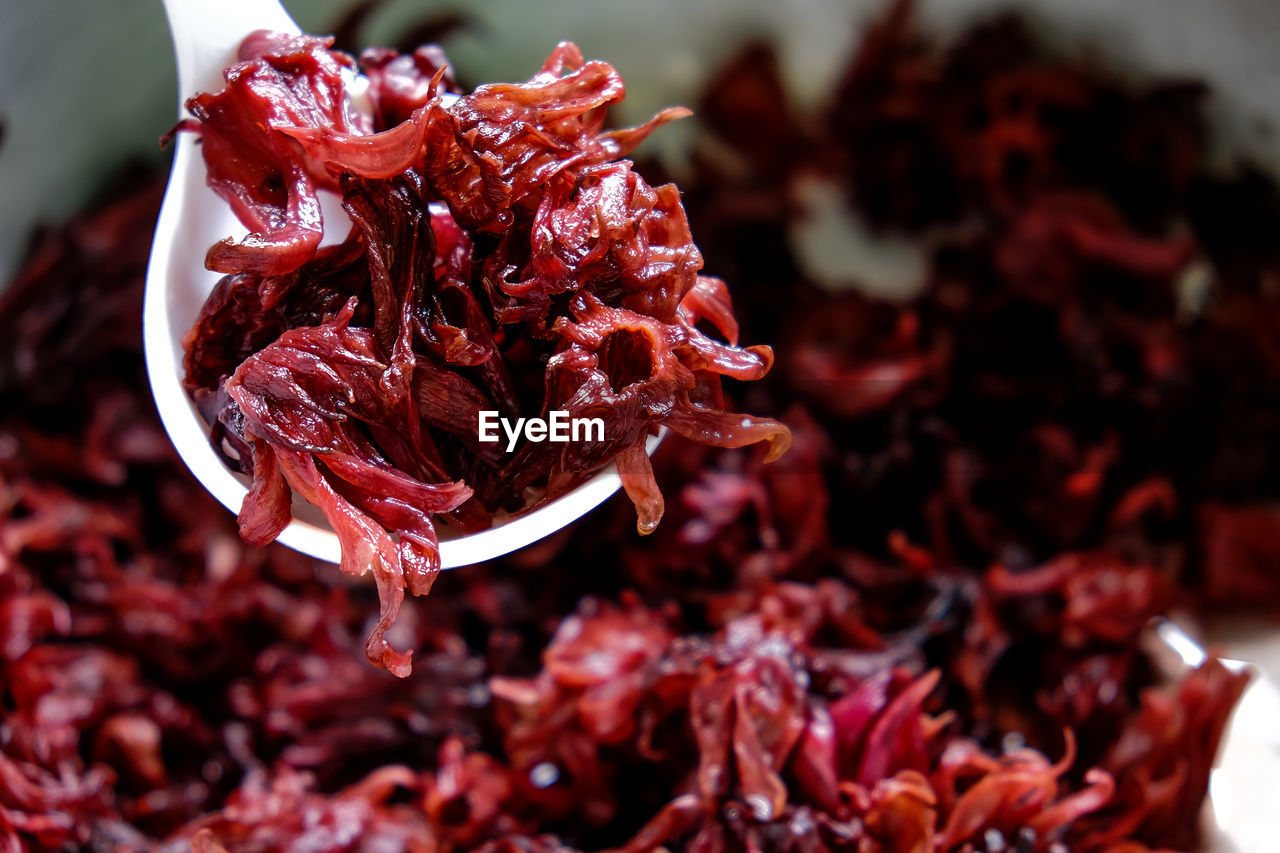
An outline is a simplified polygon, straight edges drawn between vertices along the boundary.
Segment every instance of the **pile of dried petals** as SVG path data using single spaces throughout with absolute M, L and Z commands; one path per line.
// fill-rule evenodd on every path
M 732 280 L 743 330 L 781 342 L 777 369 L 744 400 L 793 427 L 793 451 L 769 467 L 758 453 L 670 441 L 654 462 L 670 499 L 666 523 L 645 540 L 634 535 L 634 510 L 617 502 L 567 533 L 500 562 L 443 576 L 431 598 L 407 604 L 392 639 L 415 653 L 414 673 L 401 680 L 364 662 L 361 640 L 376 612 L 370 591 L 282 549 L 251 549 L 173 459 L 143 392 L 136 320 L 157 183 L 118 187 L 110 203 L 38 238 L 24 271 L 0 298 L 0 326 L 9 345 L 0 360 L 0 834 L 6 849 L 241 850 L 588 850 L 1112 851 L 1190 848 L 1223 723 L 1246 681 L 1213 662 L 1171 681 L 1160 676 L 1140 641 L 1152 615 L 1196 601 L 1221 610 L 1277 600 L 1279 457 L 1271 448 L 1280 391 L 1274 287 L 1280 191 L 1256 169 L 1225 178 L 1205 172 L 1195 87 L 1133 88 L 1045 52 L 1012 20 L 977 29 L 946 49 L 918 34 L 903 4 L 869 33 L 822 124 L 793 122 L 767 48 L 750 48 L 712 84 L 700 112 L 739 159 L 732 172 L 703 161 L 686 185 L 689 215 L 709 264 Z M 932 249 L 923 292 L 899 304 L 822 290 L 793 250 L 799 186 L 816 178 L 835 185 L 871 226 L 915 234 Z
M 585 61 L 576 44 L 560 43 L 528 82 L 484 84 L 467 95 L 448 92 L 447 63 L 438 47 L 403 55 L 376 49 L 362 59 L 374 116 L 358 113 L 343 74 L 358 62 L 323 38 L 259 31 L 245 39 L 220 91 L 189 98 L 190 118 L 177 128 L 198 133 L 210 185 L 252 233 L 239 243 L 226 239 L 210 248 L 204 263 L 223 274 L 185 339 L 185 384 L 212 427 L 212 441 L 233 468 L 253 477 L 238 517 L 242 534 L 251 544 L 270 544 L 292 519 L 291 494 L 320 508 L 340 542 L 345 573 L 373 575 L 379 590 L 382 616 L 368 638 L 367 655 L 377 665 L 407 676 L 411 657 L 385 641 L 405 594 L 426 595 L 440 569 L 436 521 L 464 534 L 488 528 L 499 511 L 514 512 L 561 495 L 611 461 L 635 506 L 642 534 L 656 529 L 665 507 L 647 455 L 646 439 L 661 428 L 725 448 L 768 442 L 771 458 L 785 453 L 790 434 L 778 421 L 726 412 L 720 378 L 759 379 L 774 363 L 769 346 L 740 347 L 726 283 L 703 274 L 675 184 L 651 187 L 624 157 L 657 127 L 688 112 L 669 108 L 636 128 L 604 131 L 607 108 L 625 96 L 622 76 L 603 60 Z M 570 421 L 597 421 L 600 432 L 572 442 L 513 439 L 505 452 L 483 438 L 484 416 L 547 419 L 553 411 Z M 337 193 L 353 226 L 340 244 L 322 248 L 321 189 Z M 726 343 L 697 328 L 704 319 Z

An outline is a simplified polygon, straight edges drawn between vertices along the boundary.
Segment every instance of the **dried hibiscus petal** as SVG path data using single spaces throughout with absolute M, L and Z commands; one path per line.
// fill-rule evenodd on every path
M 354 64 L 344 55 L 328 49 L 331 40 L 256 31 L 240 47 L 239 63 L 226 70 L 226 86 L 220 93 L 196 95 L 187 104 L 199 127 L 211 187 L 229 203 L 251 235 L 238 245 L 226 240 L 210 249 L 206 262 L 210 269 L 226 273 L 281 274 L 295 269 L 315 252 L 323 233 L 317 190 L 334 188 L 332 179 L 308 161 L 283 129 L 300 126 L 324 127 L 368 134 L 370 123 L 353 108 L 342 84 L 342 71 Z

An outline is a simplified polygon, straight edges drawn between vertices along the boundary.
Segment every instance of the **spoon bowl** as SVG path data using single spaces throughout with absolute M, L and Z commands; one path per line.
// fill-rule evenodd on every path
M 163 425 L 184 463 L 196 477 L 226 508 L 237 513 L 248 491 L 250 478 L 229 469 L 210 442 L 210 430 L 183 387 L 183 339 L 221 276 L 202 266 L 208 247 L 229 236 L 239 239 L 247 233 L 227 204 L 207 186 L 205 163 L 192 133 L 179 133 L 170 177 L 157 225 L 147 272 L 143 320 L 145 357 L 149 382 Z M 185 115 L 184 100 L 199 91 L 215 91 L 223 85 L 222 70 L 235 62 L 242 39 L 259 28 L 299 34 L 300 29 L 275 0 L 223 0 L 213 6 L 194 0 L 163 0 L 175 47 L 179 95 L 179 116 Z M 501 556 L 557 532 L 609 498 L 622 483 L 614 465 L 608 465 L 572 491 L 533 510 L 513 516 L 495 515 L 494 526 L 480 533 L 450 537 L 447 528 L 440 530 L 441 568 L 465 566 Z M 314 557 L 336 563 L 341 555 L 338 539 L 318 509 L 295 497 L 292 520 L 276 541 Z M 349 221 L 332 195 L 322 199 L 326 226 L 326 243 L 345 234 Z M 663 434 L 647 439 L 647 452 L 652 454 Z

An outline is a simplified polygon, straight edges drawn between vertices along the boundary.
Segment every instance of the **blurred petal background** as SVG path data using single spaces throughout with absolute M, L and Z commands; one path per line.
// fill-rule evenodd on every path
M 8 281 L 33 225 L 63 220 L 101 188 L 106 173 L 128 158 L 162 162 L 157 140 L 174 122 L 176 102 L 170 45 L 159 0 L 118 0 L 110 3 L 56 0 L 33 3 L 3 0 L 0 45 L 0 281 Z M 444 43 L 465 80 L 523 79 L 560 39 L 577 40 L 586 55 L 610 59 L 631 87 L 618 119 L 635 122 L 668 104 L 693 102 L 706 76 L 747 40 L 764 36 L 774 41 L 795 103 L 812 108 L 829 92 L 863 23 L 884 8 L 880 0 L 652 0 L 648 2 L 530 3 L 517 0 L 483 0 L 463 5 L 388 2 L 373 8 L 366 31 L 371 43 L 384 40 L 428 9 L 465 15 L 469 23 Z M 1026 0 L 998 6 L 1026 11 L 1068 44 L 1133 74 L 1185 76 L 1207 80 L 1217 95 L 1212 114 L 1227 148 L 1280 163 L 1280 50 L 1280 3 L 1263 0 Z M 1264 711 L 1276 703 L 1274 688 L 1263 683 L 1251 689 L 1251 710 L 1230 738 L 1226 769 L 1212 785 L 1225 829 L 1239 850 L 1271 850 L 1279 830 L 1276 811 L 1264 805 L 1277 789 L 1277 722 Z M 1234 621 L 1206 626 L 1199 639 L 1222 644 L 1227 656 L 1255 662 L 1272 674 L 1280 672 L 1280 633 L 1273 624 Z M 924 19 L 946 34 L 997 5 L 981 0 L 935 0 L 920 4 Z M 286 3 L 304 30 L 326 32 L 350 5 L 349 0 Z M 696 118 L 659 133 L 652 149 L 676 171 L 696 128 Z

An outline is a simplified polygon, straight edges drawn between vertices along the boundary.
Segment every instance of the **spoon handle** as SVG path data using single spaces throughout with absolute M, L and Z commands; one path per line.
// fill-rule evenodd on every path
M 222 85 L 222 70 L 234 62 L 239 44 L 251 32 L 260 29 L 299 33 L 300 29 L 277 0 L 163 0 L 165 10 L 174 46 L 178 81 L 179 115 L 183 113 L 185 100 L 197 92 L 218 90 Z

